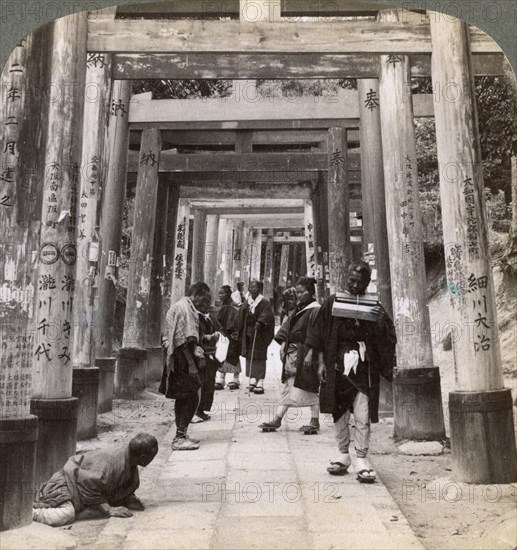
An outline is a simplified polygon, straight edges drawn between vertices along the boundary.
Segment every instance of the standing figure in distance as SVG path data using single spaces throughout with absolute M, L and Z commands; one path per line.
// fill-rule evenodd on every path
M 215 389 L 221 391 L 224 387 L 226 373 L 233 374 L 233 378 L 228 384 L 229 390 L 237 390 L 240 386 L 239 375 L 241 371 L 240 361 L 239 328 L 238 324 L 239 320 L 239 306 L 231 299 L 231 287 L 228 285 L 223 285 L 219 291 L 219 297 L 222 304 L 217 315 L 217 319 L 221 325 L 223 334 L 228 338 L 230 342 L 227 356 L 225 360 L 218 370 L 216 378 Z
M 280 325 L 282 325 L 286 317 L 291 318 L 294 313 L 296 309 L 297 303 L 297 293 L 295 287 L 290 287 L 283 291 L 282 296 L 281 308 L 280 319 Z
M 237 282 L 236 285 L 236 289 L 231 295 L 232 300 L 239 306 L 241 306 L 245 301 L 244 286 L 244 282 Z
M 264 394 L 264 380 L 266 373 L 267 350 L 274 336 L 274 315 L 270 303 L 261 293 L 263 288 L 262 283 L 256 280 L 251 280 L 249 288 L 249 296 L 240 310 L 239 328 L 241 345 L 241 355 L 246 358 L 246 376 L 250 377 L 250 384 L 249 389 L 256 394 Z

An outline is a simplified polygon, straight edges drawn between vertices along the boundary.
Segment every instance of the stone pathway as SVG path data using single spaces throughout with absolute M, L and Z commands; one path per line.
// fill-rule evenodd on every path
M 94 531 L 85 521 L 75 524 L 72 532 L 79 548 L 139 550 L 180 549 L 184 548 L 211 549 L 297 548 L 310 549 L 418 549 L 423 548 L 383 484 L 363 485 L 356 481 L 354 472 L 342 477 L 332 477 L 325 471 L 329 461 L 338 458 L 331 422 L 324 420 L 320 434 L 307 437 L 297 429 L 309 420 L 309 409 L 291 410 L 287 421 L 277 433 L 261 433 L 257 424 L 271 419 L 279 392 L 280 369 L 277 346 L 272 344 L 266 391 L 264 396 L 248 395 L 244 384 L 240 392 L 218 391 L 211 421 L 191 426 L 191 433 L 202 440 L 200 449 L 192 452 L 170 452 L 175 429 L 171 429 L 160 443 L 160 452 L 152 464 L 141 472 L 141 487 L 138 493 L 148 508 L 128 519 L 113 518 L 96 522 Z

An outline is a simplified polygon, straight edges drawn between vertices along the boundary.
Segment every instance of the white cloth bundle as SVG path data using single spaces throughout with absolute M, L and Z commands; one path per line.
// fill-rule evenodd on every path
M 358 342 L 359 346 L 359 352 L 356 350 L 352 350 L 344 354 L 344 373 L 347 377 L 352 369 L 355 375 L 359 361 L 359 357 L 364 362 L 365 358 L 366 347 L 364 341 Z
M 226 359 L 228 352 L 230 341 L 227 337 L 222 334 L 221 333 L 216 343 L 216 347 L 215 356 L 216 360 L 223 364 Z

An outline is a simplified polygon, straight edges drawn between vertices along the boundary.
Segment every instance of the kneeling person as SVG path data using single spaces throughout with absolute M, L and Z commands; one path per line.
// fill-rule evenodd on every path
M 139 479 L 138 466 L 147 466 L 154 458 L 158 451 L 158 442 L 154 436 L 144 433 L 139 433 L 126 445 L 112 449 L 90 451 L 72 456 L 61 469 L 39 488 L 33 506 L 33 521 L 57 527 L 69 524 L 76 519 L 104 516 L 113 517 L 132 517 L 130 510 L 143 510 L 144 506 L 134 493 L 139 488 Z

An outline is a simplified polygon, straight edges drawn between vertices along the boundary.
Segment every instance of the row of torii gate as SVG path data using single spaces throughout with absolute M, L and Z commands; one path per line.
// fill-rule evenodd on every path
M 211 10 L 209 21 L 191 18 L 206 15 L 206 4 L 180 1 L 139 6 L 136 20 L 128 7 L 65 17 L 32 33 L 13 51 L 2 73 L 1 195 L 0 220 L 4 242 L 1 260 L 1 323 L 0 436 L 3 503 L 2 530 L 29 523 L 34 485 L 51 475 L 74 452 L 78 430 L 95 430 L 96 397 L 103 411 L 110 407 L 114 381 L 120 393 L 135 391 L 160 368 L 160 323 L 169 302 L 184 295 L 190 213 L 195 211 L 191 281 L 204 277 L 213 288 L 243 276 L 244 266 L 221 258 L 222 243 L 254 242 L 257 255 L 266 230 L 265 261 L 250 263 L 250 276 L 263 278 L 271 295 L 274 228 L 304 228 L 306 269 L 319 277 L 319 297 L 344 286 L 347 262 L 362 252 L 375 264 L 380 299 L 392 313 L 398 333 L 397 369 L 393 387 L 396 436 L 415 440 L 445 437 L 438 368 L 433 365 L 418 193 L 414 116 L 435 116 L 447 276 L 451 304 L 449 325 L 432 329 L 455 328 L 456 387 L 448 399 L 455 478 L 475 483 L 505 483 L 517 480 L 517 462 L 510 390 L 504 390 L 492 277 L 488 252 L 478 131 L 472 84 L 474 75 L 496 75 L 502 72 L 503 53 L 487 35 L 459 21 L 443 24 L 436 16 L 340 0 L 333 3 L 332 21 L 291 21 L 281 18 L 286 15 L 314 15 L 314 7 L 300 0 L 294 10 L 275 11 L 281 3 L 242 0 L 240 5 Z M 242 91 L 225 100 L 155 100 L 146 95 L 131 96 L 131 80 L 146 79 L 240 79 Z M 291 100 L 255 97 L 253 80 L 265 78 L 357 78 L 357 90 L 343 90 L 333 98 Z M 126 192 L 136 187 L 123 343 L 117 355 L 113 348 L 116 290 Z M 434 96 L 411 95 L 410 76 L 432 76 Z M 362 235 L 350 227 L 351 212 L 363 219 Z M 216 242 L 219 256 L 207 253 L 206 242 Z M 164 280 L 170 287 L 170 299 L 161 293 Z

